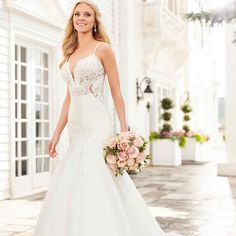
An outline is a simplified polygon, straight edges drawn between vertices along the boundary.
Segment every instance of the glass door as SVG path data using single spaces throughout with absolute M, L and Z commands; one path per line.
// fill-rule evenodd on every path
M 15 132 L 14 145 L 15 149 L 14 156 L 14 173 L 15 179 L 14 183 L 15 185 L 14 192 L 19 192 L 27 190 L 30 188 L 31 177 L 30 172 L 30 167 L 31 163 L 29 147 L 29 89 L 28 85 L 29 75 L 29 52 L 28 48 L 24 45 L 20 44 L 15 44 L 15 55 L 14 66 L 15 70 L 14 77 L 14 103 L 15 107 L 14 118 L 14 128 Z
M 47 153 L 47 147 L 50 136 L 50 110 L 51 106 L 50 102 L 50 85 L 49 81 L 50 73 L 50 52 L 49 48 L 42 47 L 26 41 L 21 40 L 17 40 L 15 46 L 14 71 L 14 123 L 14 137 L 13 141 L 14 143 L 13 160 L 14 175 L 12 187 L 13 196 L 21 195 L 25 193 L 28 193 L 38 187 L 47 185 L 50 177 L 50 159 Z
M 50 100 L 49 76 L 50 72 L 49 67 L 49 53 L 37 47 L 34 51 L 34 56 L 33 73 L 33 77 L 35 77 L 34 84 L 34 115 L 35 125 L 34 129 L 35 133 L 34 146 L 34 166 L 33 171 L 34 175 L 34 179 L 33 183 L 34 187 L 47 184 L 50 172 L 50 159 L 47 153 L 47 149 L 50 136 Z

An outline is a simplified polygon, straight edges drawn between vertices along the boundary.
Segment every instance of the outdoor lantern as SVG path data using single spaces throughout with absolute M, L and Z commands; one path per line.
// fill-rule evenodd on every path
M 150 85 L 151 85 L 151 80 L 149 77 L 145 77 L 141 80 L 140 84 L 137 77 L 136 83 L 136 87 L 137 101 L 137 105 L 139 101 L 145 99 L 147 102 L 147 108 L 149 111 L 150 106 L 150 103 L 152 99 L 153 92 Z M 141 87 L 144 81 L 146 82 L 146 87 L 143 92 Z M 141 95 L 140 97 L 139 95 L 139 90 Z

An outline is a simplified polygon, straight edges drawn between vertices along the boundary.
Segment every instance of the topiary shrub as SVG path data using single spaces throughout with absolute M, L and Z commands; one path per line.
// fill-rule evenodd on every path
M 183 118 L 184 123 L 183 128 L 184 132 L 186 132 L 186 133 L 190 131 L 191 130 L 189 124 L 189 120 L 190 122 L 191 118 L 190 114 L 192 111 L 191 103 L 189 97 L 183 102 L 183 104 L 181 106 L 181 111 L 184 113 Z
M 160 103 L 161 105 L 162 111 L 163 111 L 161 115 L 161 120 L 163 120 L 163 124 L 160 128 L 159 132 L 151 132 L 149 136 L 149 141 L 152 141 L 158 139 L 165 139 L 178 140 L 179 144 L 180 147 L 184 147 L 186 142 L 186 139 L 183 133 L 184 132 L 174 132 L 172 131 L 173 129 L 170 123 L 172 116 L 171 112 L 170 111 L 174 106 L 173 101 L 169 98 L 163 98 Z
M 170 108 L 171 110 L 174 106 L 173 101 L 169 98 L 166 97 L 161 100 L 161 107 L 163 111 L 163 112 L 161 116 L 161 117 L 164 122 L 160 131 L 161 134 L 172 131 L 172 127 L 170 123 L 171 118 L 172 116 L 170 112 Z

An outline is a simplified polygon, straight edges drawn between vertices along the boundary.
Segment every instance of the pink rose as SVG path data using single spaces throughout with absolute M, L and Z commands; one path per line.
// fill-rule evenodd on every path
M 140 152 L 140 153 L 137 158 L 137 161 L 141 162 L 144 161 L 144 160 L 146 157 L 144 153 L 145 152 Z
M 129 167 L 129 170 L 137 170 L 138 168 L 138 164 L 136 164 L 134 165 Z
M 110 164 L 115 164 L 117 160 L 117 157 L 113 155 L 108 155 L 106 158 L 107 162 Z
M 128 157 L 126 152 L 122 151 L 123 152 L 118 152 L 118 159 L 121 161 L 125 161 Z
M 135 138 L 136 136 L 134 132 L 132 131 L 127 131 L 125 132 L 121 132 L 119 136 L 119 140 L 126 139 Z
M 126 165 L 124 168 L 127 172 L 129 170 L 129 166 Z
M 136 136 L 134 132 L 132 131 L 128 131 L 127 134 L 129 137 L 130 138 L 135 138 Z
M 126 166 L 127 162 L 125 161 L 119 161 L 118 163 L 118 167 L 124 168 Z
M 118 137 L 119 140 L 127 139 L 126 140 L 129 138 L 128 133 L 128 132 L 121 132 Z
M 124 139 L 120 141 L 117 146 L 118 146 L 118 149 L 123 150 L 127 150 L 129 148 L 129 144 L 127 139 Z
M 115 138 L 111 138 L 108 144 L 109 147 L 111 148 L 115 148 L 117 143 L 117 139 Z
M 133 144 L 137 147 L 139 147 L 143 145 L 144 143 L 143 139 L 140 137 L 136 138 L 133 142 Z
M 130 166 L 134 165 L 135 161 L 136 160 L 132 158 L 127 160 L 127 165 Z
M 131 146 L 128 150 L 129 155 L 131 158 L 135 158 L 139 155 L 139 151 L 137 147 L 133 146 Z

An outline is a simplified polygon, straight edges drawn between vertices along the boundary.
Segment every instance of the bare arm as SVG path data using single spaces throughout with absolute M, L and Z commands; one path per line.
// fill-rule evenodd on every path
M 124 101 L 123 99 L 120 88 L 120 84 L 117 66 L 116 64 L 115 55 L 110 45 L 109 44 L 105 44 L 103 45 L 102 45 L 99 51 L 101 56 L 104 67 L 108 77 L 108 80 L 112 96 L 116 110 L 120 123 L 121 132 L 126 131 L 128 131 L 127 122 L 126 124 L 125 107 Z
M 54 136 L 60 136 L 63 130 L 67 123 L 68 117 L 68 113 L 70 102 L 70 96 L 69 91 L 67 86 L 67 91 L 63 104 L 60 115 L 57 125 L 54 132 Z
M 48 147 L 48 153 L 50 157 L 54 157 L 53 158 L 57 156 L 56 147 L 57 143 L 59 142 L 60 136 L 63 130 L 67 123 L 68 117 L 68 113 L 70 102 L 70 96 L 68 86 L 67 89 L 67 93 L 65 97 L 61 111 L 60 116 L 55 129 L 53 136 L 49 142 Z

